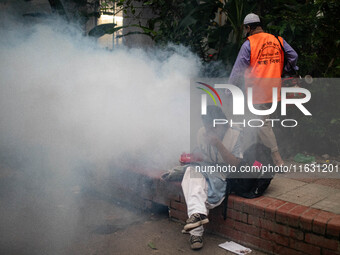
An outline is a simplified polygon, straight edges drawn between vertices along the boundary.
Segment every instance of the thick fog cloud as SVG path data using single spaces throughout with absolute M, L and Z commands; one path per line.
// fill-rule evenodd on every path
M 1 59 L 0 74 L 0 123 L 1 127 L 0 136 L 2 151 L 11 155 L 5 155 L 13 160 L 24 159 L 31 161 L 40 158 L 47 159 L 49 168 L 56 166 L 71 170 L 73 166 L 67 164 L 79 161 L 98 163 L 108 161 L 135 160 L 139 162 L 157 164 L 177 160 L 181 152 L 189 149 L 189 90 L 190 78 L 198 74 L 199 63 L 196 57 L 182 47 L 170 47 L 165 50 L 150 50 L 118 48 L 110 52 L 99 48 L 94 42 L 84 37 L 75 29 L 60 22 L 56 22 L 57 26 L 45 25 L 38 25 L 20 30 L 16 24 L 16 30 L 7 29 L 2 30 L 0 52 Z

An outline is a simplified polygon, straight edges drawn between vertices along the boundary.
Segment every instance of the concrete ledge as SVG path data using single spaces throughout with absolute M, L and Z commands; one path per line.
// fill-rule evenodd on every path
M 340 215 L 265 196 L 253 199 L 246 199 L 231 194 L 228 203 L 227 219 L 223 221 L 222 210 L 222 205 L 212 210 L 209 215 L 210 223 L 206 225 L 206 230 L 227 237 L 235 241 L 271 254 L 309 254 L 322 255 L 335 254 L 340 255 Z M 151 209 L 153 202 L 168 206 L 170 218 L 185 222 L 187 215 L 185 200 L 179 182 L 165 182 L 160 179 L 161 173 L 157 171 L 143 171 L 131 169 L 106 181 L 110 188 L 110 195 L 118 199 L 142 209 Z

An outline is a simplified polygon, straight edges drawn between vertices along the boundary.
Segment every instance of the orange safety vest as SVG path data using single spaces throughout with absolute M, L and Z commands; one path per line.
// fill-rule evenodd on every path
M 258 104 L 271 103 L 273 100 L 272 95 L 273 87 L 278 87 L 278 101 L 280 101 L 281 87 L 281 78 L 284 61 L 284 53 L 276 37 L 273 35 L 262 32 L 247 37 L 250 43 L 250 49 L 251 53 L 250 60 L 250 65 L 245 74 L 245 84 L 248 92 L 248 87 L 253 87 L 253 104 Z M 283 46 L 283 40 L 280 36 L 279 39 Z

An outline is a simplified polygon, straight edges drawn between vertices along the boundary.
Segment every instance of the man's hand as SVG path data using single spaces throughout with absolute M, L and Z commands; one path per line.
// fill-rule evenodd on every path
M 232 165 L 237 166 L 240 162 L 240 160 L 227 150 L 217 135 L 211 132 L 208 132 L 204 134 L 205 143 L 216 147 L 218 150 L 224 161 L 225 162 Z

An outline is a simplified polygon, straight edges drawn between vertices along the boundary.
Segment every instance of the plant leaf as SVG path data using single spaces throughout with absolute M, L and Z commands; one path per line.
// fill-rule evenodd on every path
M 156 250 L 157 250 L 157 249 L 154 244 L 153 242 L 149 242 L 148 245 L 151 249 Z
M 111 34 L 115 32 L 116 31 L 115 28 L 116 24 L 112 23 L 107 23 L 109 24 L 102 24 L 95 27 L 89 31 L 88 35 L 91 36 L 95 37 L 97 38 L 102 36 L 106 34 Z

